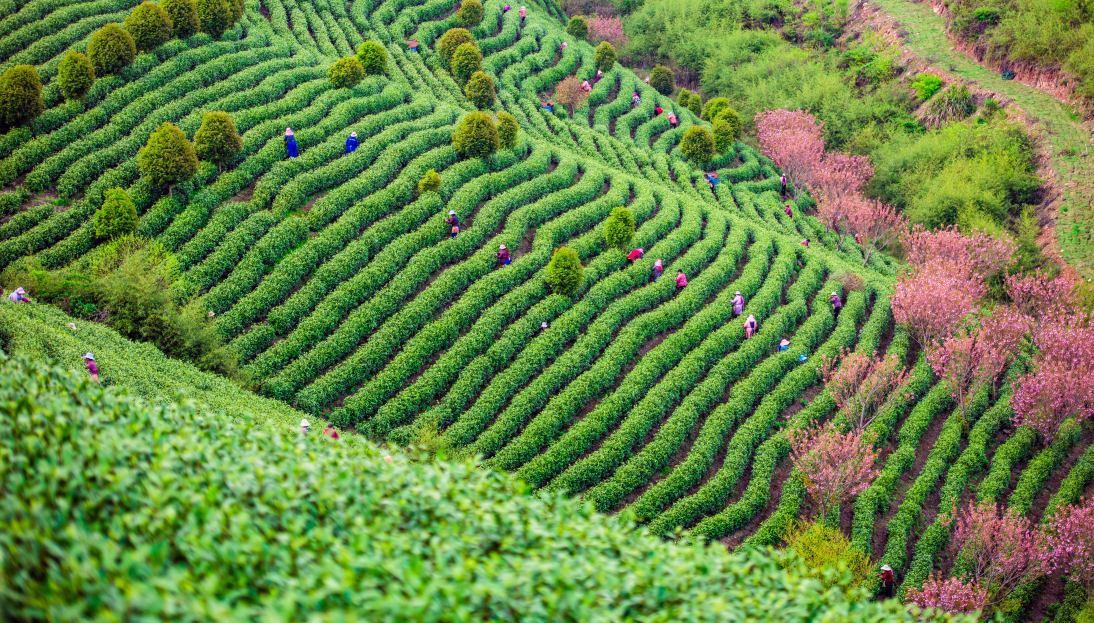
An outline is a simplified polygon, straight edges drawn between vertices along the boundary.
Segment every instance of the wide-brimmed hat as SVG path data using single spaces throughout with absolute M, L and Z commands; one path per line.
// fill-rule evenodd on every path
M 291 127 L 287 127 L 286 130 L 285 134 L 288 135 L 293 135 L 293 130 L 292 132 Z
M 506 246 L 504 244 L 500 244 L 499 247 L 500 250 L 506 250 Z
M 837 293 L 832 291 L 831 296 L 837 296 Z
M 306 418 L 301 420 L 300 425 L 305 428 L 311 426 Z
M 450 215 L 456 215 L 456 211 L 455 210 L 451 210 L 447 213 Z
M 786 339 L 784 339 L 780 342 L 780 346 L 788 346 L 790 343 L 790 341 Z
M 892 568 L 888 565 L 884 565 L 880 568 L 884 571 L 892 571 Z
M 13 292 L 13 293 L 22 295 L 26 293 L 23 287 L 17 287 Z
M 740 291 L 736 291 L 735 293 L 736 295 L 740 295 L 741 293 Z
M 541 322 L 541 328 L 546 328 L 548 327 L 548 323 L 546 321 L 542 321 L 544 322 Z
M 351 132 L 351 137 L 357 137 L 357 133 L 354 131 L 355 132 Z
M 82 358 L 89 360 L 94 361 L 94 357 L 92 353 L 88 351 Z

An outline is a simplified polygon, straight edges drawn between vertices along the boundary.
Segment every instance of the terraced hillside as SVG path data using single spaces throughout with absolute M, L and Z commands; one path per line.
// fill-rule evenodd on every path
M 1090 492 L 1094 461 L 1090 430 L 1074 427 L 1050 448 L 1040 448 L 1030 431 L 1010 426 L 1006 392 L 979 399 L 966 437 L 947 393 L 893 322 L 888 302 L 896 261 L 875 253 L 866 267 L 858 245 L 837 243 L 813 217 L 785 214 L 774 164 L 741 142 L 714 164 L 722 181 L 713 191 L 677 148 L 684 131 L 700 120 L 617 65 L 570 119 L 540 109 L 537 96 L 567 76 L 594 77 L 593 48 L 564 34 L 556 4 L 531 5 L 526 25 L 500 1 L 486 0 L 484 22 L 473 30 L 504 109 L 516 116 L 522 129 L 517 147 L 483 160 L 460 159 L 450 142 L 457 121 L 473 108 L 428 50 L 456 21 L 454 0 L 403 1 L 251 0 L 241 21 L 219 41 L 204 35 L 168 42 L 117 76 L 97 80 L 84 106 L 63 103 L 56 81 L 57 64 L 67 50 L 83 50 L 93 29 L 122 19 L 135 0 L 34 0 L 0 19 L 0 59 L 39 67 L 48 109 L 30 128 L 0 137 L 0 177 L 20 209 L 0 227 L 0 269 L 31 253 L 47 269 L 73 262 L 96 245 L 91 218 L 107 188 L 125 187 L 141 213 L 138 232 L 163 242 L 179 258 L 184 285 L 256 379 L 260 393 L 379 439 L 408 443 L 432 431 L 458 453 L 475 455 L 541 489 L 582 495 L 604 511 L 631 511 L 659 535 L 681 528 L 731 544 L 776 542 L 780 526 L 808 506 L 801 480 L 790 474 L 785 428 L 831 417 L 834 407 L 812 366 L 798 363 L 848 347 L 896 353 L 914 368 L 914 398 L 873 422 L 886 460 L 880 478 L 841 518 L 854 540 L 906 583 L 920 583 L 942 558 L 949 530 L 935 518 L 972 496 L 996 498 L 1039 519 L 1048 507 Z M 171 120 L 192 137 L 204 111 L 227 110 L 243 135 L 243 154 L 221 174 L 209 163 L 171 199 L 159 196 L 138 176 L 137 153 L 160 123 Z M 388 77 L 367 79 L 355 89 L 333 89 L 326 78 L 328 66 L 367 39 L 382 41 L 389 52 Z M 554 248 L 573 247 L 585 265 L 584 282 L 572 297 L 550 295 L 542 275 Z M 638 222 L 634 245 L 646 249 L 645 259 L 631 265 L 622 251 L 605 246 L 602 222 L 619 205 L 628 205 Z M 4 330 L 18 334 L 61 322 L 59 317 L 21 308 Z M 761 327 L 748 341 L 730 302 L 739 289 Z M 683 269 L 690 285 L 677 295 L 672 279 L 651 280 L 654 258 L 663 258 L 667 277 Z M 415 197 L 415 185 L 430 168 L 444 179 L 438 192 Z M 64 351 L 113 349 L 89 332 Z M 286 126 L 294 128 L 302 157 L 287 160 L 282 135 Z M 452 209 L 461 216 L 462 232 L 451 240 L 442 216 Z M 513 264 L 498 268 L 493 253 L 500 243 L 513 250 Z M 864 277 L 865 289 L 845 293 L 842 278 L 850 272 Z M 682 126 L 673 130 L 654 106 L 674 111 Z M 360 138 L 356 153 L 344 154 L 343 143 L 351 130 Z M 837 316 L 827 301 L 834 290 L 847 302 Z M 426 55 L 406 51 L 402 40 L 418 39 Z M 62 209 L 45 200 L 54 195 L 73 202 Z M 638 91 L 643 104 L 632 109 L 630 93 Z

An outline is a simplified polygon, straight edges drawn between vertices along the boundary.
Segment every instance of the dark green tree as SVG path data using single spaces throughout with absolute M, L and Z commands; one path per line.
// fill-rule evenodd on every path
M 713 121 L 723 109 L 730 108 L 730 101 L 724 97 L 718 97 L 708 101 L 702 110 L 701 119 L 705 121 Z
M 357 50 L 357 57 L 361 64 L 366 75 L 384 75 L 386 72 L 387 58 L 387 52 L 383 45 L 375 41 L 368 40 L 361 44 Z
M 458 47 L 452 56 L 451 65 L 453 76 L 461 83 L 466 83 L 474 73 L 482 71 L 482 56 L 477 45 L 473 42 L 463 44 Z
M 685 133 L 680 145 L 680 151 L 685 157 L 701 166 L 705 166 L 712 159 L 715 148 L 715 142 L 713 136 L 703 125 L 692 125 Z
M 0 78 L 0 127 L 11 128 L 29 123 L 44 111 L 44 103 L 42 95 L 42 87 L 39 74 L 33 65 L 17 65 L 8 69 Z
M 649 85 L 662 95 L 667 96 L 671 95 L 675 88 L 673 72 L 664 66 L 658 65 L 651 71 Z
M 499 147 L 502 149 L 511 149 L 516 146 L 519 129 L 518 123 L 515 117 L 508 112 L 500 111 L 497 114 L 497 126 L 499 138 Z
M 608 73 L 614 66 L 617 61 L 617 55 L 614 46 L 606 41 L 599 43 L 595 49 L 594 58 L 594 62 L 597 68 L 604 73 Z
M 582 16 L 574 16 L 569 21 L 566 31 L 569 34 L 579 41 L 585 41 L 588 37 L 588 22 L 586 18 Z
M 484 15 L 484 10 L 483 6 L 479 0 L 463 0 L 457 14 L 458 23 L 465 28 L 472 28 L 481 23 Z
M 173 22 L 167 11 L 159 5 L 148 2 L 144 2 L 135 8 L 124 20 L 124 28 L 132 37 L 138 51 L 150 51 L 166 42 L 172 37 L 174 30 Z
M 436 48 L 437 52 L 445 66 L 449 66 L 453 55 L 458 47 L 466 43 L 474 43 L 474 39 L 466 28 L 452 28 L 445 33 L 438 41 Z
M 162 0 L 161 5 L 171 18 L 173 26 L 173 37 L 185 39 L 200 31 L 200 22 L 195 5 L 193 0 Z
M 95 81 L 95 74 L 91 62 L 85 54 L 69 51 L 58 67 L 58 80 L 62 93 L 67 100 L 82 100 Z
M 116 73 L 133 62 L 136 52 L 136 45 L 131 35 L 117 24 L 106 24 L 93 35 L 88 45 L 88 55 L 97 76 Z
M 198 159 L 185 134 L 175 125 L 165 122 L 151 135 L 146 145 L 139 152 L 138 164 L 141 176 L 149 181 L 154 188 L 167 187 L 169 195 L 172 191 L 174 185 L 188 180 L 196 173 L 198 166 Z
M 604 232 L 606 244 L 610 247 L 623 248 L 629 244 L 633 238 L 635 231 L 635 220 L 630 210 L 624 207 L 613 208 L 608 218 L 605 222 Z
M 453 135 L 453 144 L 457 151 L 465 157 L 485 158 L 495 152 L 499 146 L 499 137 L 497 128 L 493 119 L 488 113 L 480 111 L 470 113 L 465 116 Z
M 243 0 L 228 0 L 228 4 L 231 15 L 231 23 L 233 24 L 239 21 L 245 13 L 245 6 Z
M 579 257 L 575 251 L 567 247 L 560 247 L 554 251 L 546 269 L 546 280 L 553 293 L 564 296 L 570 296 L 579 288 L 583 280 L 583 267 Z
M 494 104 L 496 99 L 495 84 L 492 77 L 480 71 L 473 73 L 465 87 L 465 94 L 470 101 L 480 110 L 491 108 Z
M 201 126 L 194 136 L 195 153 L 199 159 L 217 163 L 218 172 L 222 172 L 222 163 L 242 150 L 243 144 L 233 120 L 226 112 L 220 111 L 203 113 Z
M 331 68 L 328 73 L 331 84 L 335 88 L 352 88 L 361 82 L 365 75 L 365 71 L 357 57 L 346 57 L 338 60 Z
M 233 22 L 234 9 L 229 4 L 228 0 L 195 0 L 195 6 L 201 26 L 201 31 L 207 33 L 215 38 L 220 38 Z
M 103 191 L 104 203 L 95 213 L 93 218 L 97 238 L 115 238 L 135 230 L 138 224 L 138 214 L 134 204 L 122 188 L 116 188 Z

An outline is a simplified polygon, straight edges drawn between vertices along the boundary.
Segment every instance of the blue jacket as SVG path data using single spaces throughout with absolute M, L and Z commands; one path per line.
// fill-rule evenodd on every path
M 346 146 L 346 153 L 350 153 L 355 151 L 358 145 L 358 139 L 352 136 L 347 139 Z

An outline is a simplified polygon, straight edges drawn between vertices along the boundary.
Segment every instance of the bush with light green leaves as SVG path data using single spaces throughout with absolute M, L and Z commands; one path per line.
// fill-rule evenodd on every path
M 596 46 L 594 54 L 594 62 L 597 68 L 606 74 L 613 68 L 617 60 L 617 56 L 615 48 L 605 40 Z
M 470 101 L 480 110 L 492 108 L 496 100 L 496 94 L 494 81 L 492 77 L 479 70 L 473 73 L 465 86 L 465 94 Z
M 232 5 L 235 0 L 195 0 L 195 7 L 201 26 L 201 31 L 206 33 L 215 38 L 220 38 L 233 22 L 236 10 Z
M 694 125 L 685 132 L 680 144 L 680 151 L 686 158 L 704 167 L 713 157 L 715 150 L 715 139 L 704 126 Z
M 329 77 L 331 84 L 334 88 L 352 88 L 361 82 L 365 75 L 364 67 L 357 57 L 346 57 L 340 59 L 333 65 L 329 71 Z
M 137 210 L 123 188 L 116 188 L 104 192 L 104 204 L 94 215 L 95 228 L 97 237 L 102 238 L 113 238 L 130 232 L 137 228 L 138 220 Z
M 512 149 L 516 146 L 519 130 L 519 126 L 515 117 L 507 112 L 499 111 L 497 114 L 497 127 L 499 138 L 499 149 Z
M 569 296 L 579 288 L 583 280 L 583 268 L 580 258 L 574 250 L 567 247 L 560 247 L 554 251 L 547 266 L 545 277 L 548 285 L 553 293 L 562 296 Z
M 611 213 L 605 224 L 604 229 L 605 241 L 609 247 L 623 248 L 631 242 L 635 232 L 635 220 L 633 214 L 625 207 L 617 207 L 612 209 Z
M 482 71 L 482 56 L 476 44 L 470 43 L 461 44 L 455 51 L 452 56 L 451 63 L 452 75 L 461 83 L 466 83 L 474 73 Z
M 124 20 L 124 28 L 132 37 L 139 52 L 150 51 L 166 42 L 172 37 L 174 30 L 173 22 L 167 11 L 160 6 L 151 2 L 143 2 L 134 9 Z
M 477 0 L 463 0 L 457 12 L 458 23 L 465 28 L 472 28 L 480 24 L 483 20 L 484 10 L 482 3 Z
M 240 152 L 244 146 L 233 119 L 224 111 L 215 111 L 202 114 L 202 124 L 194 136 L 194 146 L 196 155 L 199 159 L 216 163 L 218 168 L 218 172 L 222 172 L 222 165 L 224 161 Z
M 651 72 L 649 79 L 649 83 L 652 88 L 662 95 L 669 96 L 675 90 L 674 76 L 671 70 L 658 64 Z
M 495 152 L 499 146 L 499 138 L 497 128 L 493 119 L 489 114 L 481 111 L 468 114 L 463 119 L 453 135 L 453 145 L 459 153 L 467 157 L 478 158 L 483 158 Z
M 383 45 L 375 41 L 368 40 L 361 44 L 358 48 L 356 54 L 366 75 L 382 75 L 386 73 L 387 57 L 387 52 Z
M 166 11 L 170 18 L 173 26 L 173 36 L 182 39 L 187 38 L 197 33 L 201 26 L 194 0 L 162 0 L 160 6 Z
M 451 28 L 439 39 L 436 45 L 436 51 L 445 67 L 449 65 L 454 54 L 461 45 L 468 43 L 474 43 L 474 39 L 466 28 Z
M 166 187 L 170 195 L 174 185 L 188 180 L 197 172 L 198 160 L 193 147 L 187 140 L 185 135 L 176 125 L 165 122 L 150 136 L 146 145 L 139 152 L 139 166 L 141 177 L 147 179 L 153 187 Z
M 18 65 L 7 70 L 0 78 L 0 128 L 10 128 L 26 124 L 40 115 L 44 109 L 41 80 L 36 69 L 30 65 Z
M 582 41 L 586 40 L 588 36 L 588 20 L 583 16 L 573 16 L 569 21 L 567 25 L 566 32 L 577 40 Z
M 136 45 L 131 35 L 120 26 L 116 24 L 107 24 L 93 35 L 88 45 L 88 55 L 98 76 L 116 73 L 133 62 L 136 54 Z

